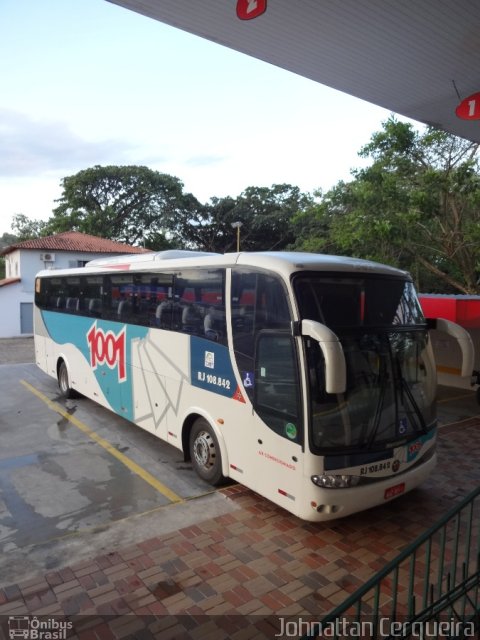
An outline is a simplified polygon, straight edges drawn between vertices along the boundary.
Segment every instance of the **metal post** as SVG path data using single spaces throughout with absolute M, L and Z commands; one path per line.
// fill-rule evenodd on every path
M 238 221 L 231 224 L 232 228 L 236 229 L 236 242 L 237 246 L 236 249 L 238 253 L 240 250 L 240 229 L 242 225 L 242 222 Z

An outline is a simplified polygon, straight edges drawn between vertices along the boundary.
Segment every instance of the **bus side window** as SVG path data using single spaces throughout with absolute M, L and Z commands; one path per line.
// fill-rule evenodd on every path
M 173 302 L 170 300 L 164 300 L 157 304 L 155 312 L 155 326 L 164 329 L 171 330 L 172 324 Z
M 116 312 L 118 317 L 116 319 L 120 322 L 125 322 L 128 320 L 131 313 L 131 304 L 130 300 L 124 297 L 124 294 L 121 294 L 120 300 L 119 300 Z
M 66 300 L 65 308 L 67 312 L 72 313 L 77 313 L 79 310 L 80 301 L 78 297 L 68 297 Z
M 150 286 L 150 274 L 139 274 L 133 276 L 133 283 L 130 287 L 129 296 L 129 304 L 127 308 L 130 316 L 128 321 L 137 325 L 150 326 L 149 308 Z
M 163 275 L 154 278 L 156 279 L 152 280 L 152 288 L 150 310 L 150 325 L 164 329 L 171 329 L 172 304 L 173 286 L 173 276 Z
M 81 276 L 80 314 L 97 318 L 101 318 L 102 314 L 103 276 L 98 275 Z
M 56 303 L 58 296 L 58 292 L 60 285 L 60 278 L 36 278 L 35 283 L 35 305 L 41 309 L 50 310 L 56 310 Z
M 224 270 L 198 269 L 186 271 L 175 279 L 175 293 L 172 314 L 173 329 L 189 334 L 225 344 L 227 339 L 225 306 L 224 299 Z
M 102 299 L 100 298 L 91 298 L 89 301 L 88 307 L 88 311 L 89 315 L 94 316 L 92 317 L 100 318 L 102 314 Z
M 133 274 L 111 274 L 105 277 L 105 287 L 103 311 L 102 315 L 104 319 L 125 323 L 131 322 L 131 311 L 133 287 Z
M 261 332 L 258 337 L 256 348 L 255 371 L 254 408 L 266 424 L 274 431 L 282 436 L 297 442 L 301 442 L 302 436 L 302 426 L 299 396 L 299 382 L 297 368 L 295 344 L 291 335 L 280 333 Z
M 233 343 L 236 361 L 242 380 L 248 380 L 249 384 L 244 387 L 247 394 L 253 403 L 254 399 L 256 380 L 254 375 L 255 367 L 255 346 L 261 331 L 266 330 L 287 333 L 290 337 L 291 319 L 289 305 L 286 291 L 280 279 L 273 275 L 246 269 L 239 269 L 232 272 L 232 323 Z M 272 429 L 277 430 L 277 426 L 272 426 L 267 422 Z
M 278 277 L 267 274 L 240 270 L 234 272 L 232 278 L 232 323 L 234 348 L 245 357 L 253 359 L 255 338 L 260 330 L 265 329 L 290 331 L 290 322 L 291 318 L 286 291 Z
M 170 324 L 166 316 L 163 312 L 171 301 L 173 278 L 171 274 L 153 273 L 141 273 L 134 274 L 132 284 L 128 286 L 130 322 L 138 325 L 165 328 L 170 328 Z
M 232 274 L 232 291 L 231 296 L 232 322 L 233 342 L 238 366 L 240 371 L 253 372 L 254 341 L 255 327 L 255 314 L 257 290 L 257 274 L 253 272 L 236 270 Z
M 64 311 L 70 314 L 80 314 L 80 299 L 82 294 L 81 287 L 81 281 L 79 276 L 68 276 L 63 279 L 65 283 L 65 302 Z

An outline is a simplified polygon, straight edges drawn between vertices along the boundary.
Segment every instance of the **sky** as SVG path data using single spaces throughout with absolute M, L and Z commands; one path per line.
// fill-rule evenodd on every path
M 0 235 L 9 232 L 13 214 L 23 214 L 33 219 L 48 219 L 62 193 L 61 179 L 95 165 L 141 165 L 180 178 L 186 192 L 191 192 L 202 202 L 228 195 L 235 197 L 249 186 L 266 187 L 285 182 L 308 192 L 328 189 L 341 180 L 349 180 L 351 170 L 366 163 L 357 153 L 390 115 L 388 111 L 273 66 L 101 0 L 0 0 Z

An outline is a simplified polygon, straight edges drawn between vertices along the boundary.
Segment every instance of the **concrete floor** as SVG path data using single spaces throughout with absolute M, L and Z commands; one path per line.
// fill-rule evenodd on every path
M 85 398 L 66 401 L 58 397 L 57 382 L 30 364 L 0 365 L 0 427 L 2 442 L 0 455 L 0 585 L 29 578 L 36 573 L 65 566 L 74 558 L 79 561 L 118 546 L 133 543 L 196 523 L 199 518 L 211 517 L 234 510 L 233 504 L 194 474 L 190 464 L 184 463 L 182 453 Z M 59 414 L 32 393 L 33 389 L 65 411 L 64 415 Z M 115 457 L 90 436 L 99 438 L 114 449 Z
M 33 337 L 28 337 L 24 338 L 0 338 L 0 365 L 6 364 L 31 363 L 35 361 L 34 342 Z

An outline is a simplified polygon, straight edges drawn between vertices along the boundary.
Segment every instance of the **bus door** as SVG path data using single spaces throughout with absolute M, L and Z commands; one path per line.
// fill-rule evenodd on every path
M 300 500 L 303 472 L 303 449 L 304 431 L 301 389 L 298 361 L 297 339 L 292 336 L 291 312 L 289 307 L 287 293 L 281 279 L 271 274 L 240 269 L 233 271 L 231 293 L 232 341 L 236 364 L 241 381 L 241 390 L 247 401 L 237 409 L 238 420 L 235 433 L 229 435 L 232 440 L 237 440 L 233 446 L 229 446 L 229 462 L 241 470 L 241 475 L 230 474 L 235 478 L 290 510 L 295 511 L 295 500 Z

